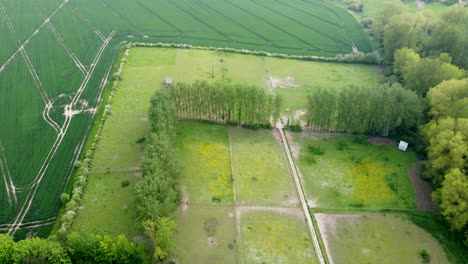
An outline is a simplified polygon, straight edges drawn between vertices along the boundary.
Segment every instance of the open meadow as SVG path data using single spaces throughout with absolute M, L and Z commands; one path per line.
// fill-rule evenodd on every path
M 343 136 L 325 135 L 317 133 L 312 135 L 302 134 L 295 134 L 293 142 L 299 167 L 301 171 L 310 206 L 322 208 L 387 208 L 391 209 L 404 208 L 413 209 L 416 205 L 413 188 L 408 173 L 415 161 L 415 155 L 410 152 L 405 153 L 398 151 L 395 144 L 373 144 L 367 141 L 367 137 L 353 136 Z
M 430 256 L 431 263 L 449 263 L 447 256 L 440 244 L 432 235 L 413 223 L 405 215 L 391 214 L 374 214 L 366 213 L 362 214 L 315 214 L 324 242 L 330 257 L 330 263 L 347 263 L 350 259 L 354 263 L 423 263 L 421 257 L 421 253 L 424 249 Z

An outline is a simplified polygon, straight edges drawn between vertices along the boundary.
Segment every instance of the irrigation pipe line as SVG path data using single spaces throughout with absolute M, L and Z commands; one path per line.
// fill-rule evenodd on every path
M 282 128 L 278 127 L 281 137 L 285 153 L 287 157 L 291 171 L 293 174 L 294 179 L 304 214 L 306 218 L 307 225 L 311 234 L 316 254 L 318 259 L 321 264 L 326 264 L 319 242 L 317 232 L 320 232 L 315 229 L 313 224 L 312 219 L 305 197 L 302 185 L 300 180 L 295 166 L 292 157 L 288 142 Z

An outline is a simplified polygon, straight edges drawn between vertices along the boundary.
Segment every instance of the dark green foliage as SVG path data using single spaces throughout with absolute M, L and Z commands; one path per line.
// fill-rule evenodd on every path
M 146 137 L 144 137 L 139 139 L 135 142 L 138 144 L 140 144 L 145 143 L 146 139 Z
M 8 235 L 4 234 L 0 234 L 0 263 L 37 263 L 41 264 L 78 263 L 120 263 L 124 264 L 141 263 L 149 263 L 145 255 L 143 247 L 129 241 L 123 236 L 112 238 L 108 236 L 72 233 L 60 243 L 49 239 L 34 238 L 22 240 L 16 242 Z
M 326 153 L 319 147 L 309 146 L 308 149 L 309 153 L 313 154 L 314 155 L 322 155 Z
M 429 264 L 431 260 L 431 258 L 427 250 L 425 249 L 424 249 L 420 251 L 420 256 L 423 264 Z
M 176 159 L 176 155 L 174 146 L 176 142 L 177 128 L 177 116 L 176 108 L 168 90 L 161 90 L 156 92 L 152 98 L 149 112 L 150 130 L 150 135 L 146 138 L 145 157 L 142 167 L 143 171 L 143 180 L 136 186 L 137 200 L 137 212 L 147 235 L 149 235 L 155 244 L 154 259 L 159 260 L 167 258 L 174 246 L 172 242 L 177 226 L 174 220 L 177 208 L 179 207 L 180 195 L 178 189 L 180 175 Z
M 136 263 L 149 263 L 144 251 L 143 247 L 129 241 L 122 235 L 116 238 L 112 238 L 106 235 L 97 235 L 72 233 L 68 236 L 64 246 L 73 263 L 129 263 L 127 264 Z
M 298 124 L 296 125 L 290 125 L 286 128 L 292 132 L 298 132 L 296 133 L 302 132 L 302 128 L 300 124 L 299 126 Z
M 177 107 L 177 114 L 179 118 L 229 124 L 239 124 L 247 128 L 254 129 L 264 128 L 271 129 L 270 119 L 274 114 L 279 112 L 280 104 L 275 102 L 275 98 L 265 90 L 254 86 L 244 85 L 234 85 L 222 83 L 211 84 L 203 81 L 198 81 L 191 84 L 181 83 L 177 83 L 171 90 L 172 99 Z
M 126 187 L 130 185 L 130 181 L 126 180 L 121 182 L 121 187 L 125 188 Z
M 324 130 L 328 130 L 363 133 L 388 135 L 389 132 L 397 128 L 410 128 L 416 126 L 421 118 L 422 110 L 422 103 L 419 97 L 413 92 L 404 89 L 398 85 L 384 85 L 374 88 L 367 88 L 349 87 L 338 92 L 332 92 L 328 90 L 316 90 L 312 92 L 308 99 L 309 120 L 313 128 Z

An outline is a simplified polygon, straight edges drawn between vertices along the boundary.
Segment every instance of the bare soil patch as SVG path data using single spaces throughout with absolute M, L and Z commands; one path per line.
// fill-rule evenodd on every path
M 300 219 L 304 219 L 304 215 L 300 209 L 296 208 L 275 207 L 271 207 L 253 206 L 237 206 L 238 213 L 239 215 L 250 211 L 267 211 L 274 212 L 282 214 L 286 214 L 294 216 Z
M 408 172 L 411 181 L 414 188 L 415 192 L 416 201 L 418 210 L 430 211 L 434 212 L 438 211 L 437 205 L 433 202 L 431 194 L 432 192 L 432 188 L 431 184 L 421 179 L 420 176 L 421 166 L 418 160 Z
M 210 247 L 214 247 L 217 246 L 217 242 L 215 238 L 213 237 L 208 237 L 208 244 Z
M 377 145 L 394 145 L 397 143 L 393 140 L 385 137 L 369 137 L 367 141 L 372 144 Z
M 189 197 L 185 187 L 184 185 L 181 189 L 182 197 L 181 203 L 179 209 L 180 213 L 184 213 L 187 210 L 189 202 Z
M 270 76 L 269 80 L 269 84 L 270 84 L 272 88 L 298 88 L 303 86 L 299 84 L 298 84 L 293 76 L 288 76 L 284 78 L 282 78 L 274 76 Z

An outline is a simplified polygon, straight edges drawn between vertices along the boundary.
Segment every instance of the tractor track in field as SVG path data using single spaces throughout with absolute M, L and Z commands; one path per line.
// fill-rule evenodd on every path
M 156 17 L 161 21 L 170 27 L 176 30 L 180 34 L 184 36 L 188 36 L 188 34 L 186 33 L 181 29 L 160 15 L 160 14 L 153 10 L 149 8 L 142 3 L 138 0 L 134 1 L 142 8 L 146 11 L 152 15 Z
M 40 29 L 45 26 L 52 17 L 70 0 L 64 0 L 39 26 L 18 48 L 10 57 L 0 68 L 0 73 L 4 71 L 4 70 L 18 54 L 19 53 L 21 53 L 21 50 L 25 47 L 23 46 L 27 45 L 32 38 L 39 33 Z M 3 8 L 2 0 L 0 0 L 0 13 L 4 13 L 3 14 L 6 18 L 7 16 L 6 10 Z
M 199 1 L 194 1 L 192 0 L 195 4 L 201 7 L 203 6 L 205 9 L 209 9 L 213 11 L 215 13 L 226 19 L 239 26 L 245 30 L 253 34 L 258 37 L 264 41 L 269 45 L 274 47 L 278 47 L 274 42 L 262 35 L 248 27 L 236 20 L 229 17 L 203 2 Z
M 291 17 L 285 14 L 263 4 L 261 4 L 256 1 L 251 1 L 254 3 L 259 6 L 287 19 L 294 22 L 299 25 L 312 31 L 320 35 L 325 37 L 330 40 L 337 42 L 349 47 L 350 43 L 345 42 L 335 38 L 327 34 L 320 31 L 315 28 L 303 23 L 297 19 Z
M 27 45 L 28 41 L 27 41 L 22 44 L 18 38 L 16 31 L 1 1 L 0 2 L 0 10 L 4 15 L 7 25 L 10 30 L 13 37 L 19 46 L 19 51 L 21 54 L 36 85 L 40 93 L 45 104 L 45 107 L 42 114 L 45 121 L 58 133 L 58 125 L 49 115 L 51 107 L 50 100 L 44 87 L 35 69 L 33 64 L 30 59 L 25 50 L 25 46 Z M 41 26 L 48 24 L 49 18 L 44 17 L 44 21 Z M 39 29 L 34 32 L 39 33 Z
M 41 12 L 43 17 L 47 22 L 47 24 L 50 30 L 51 30 L 55 37 L 60 43 L 66 51 L 77 67 L 85 76 L 87 73 L 87 71 L 85 67 L 81 62 L 77 56 L 69 46 L 68 46 L 63 38 L 49 19 L 44 15 L 44 11 L 37 1 L 38 0 L 33 0 L 36 5 Z
M 56 139 L 49 152 L 38 173 L 32 182 L 32 187 L 28 193 L 24 203 L 11 226 L 9 227 L 8 232 L 10 235 L 14 235 L 21 225 L 30 208 L 41 182 L 49 166 L 66 134 L 74 115 L 83 112 L 81 111 L 72 109 L 76 106 L 94 71 L 98 62 L 104 51 L 114 36 L 116 32 L 114 29 L 104 42 L 95 57 L 87 75 L 73 98 L 71 103 L 65 106 L 65 120 Z
M 204 21 L 190 12 L 186 10 L 178 5 L 177 5 L 175 1 L 168 1 L 169 3 L 179 10 L 193 18 L 196 21 L 200 23 L 206 27 L 210 29 L 214 32 L 218 34 L 226 39 L 231 42 L 235 42 L 233 39 L 228 36 L 223 32 L 217 29 L 208 23 Z
M 70 3 L 69 5 L 73 13 L 74 13 L 86 24 L 90 27 L 91 27 L 94 32 L 95 32 L 102 41 L 105 41 L 105 37 L 104 36 L 90 21 L 79 12 L 73 4 L 74 3 Z
M 252 16 L 260 20 L 274 28 L 295 39 L 313 49 L 316 50 L 320 51 L 321 49 L 313 44 L 312 44 L 305 40 L 281 28 L 269 21 L 264 18 L 260 17 L 259 16 L 244 8 L 243 8 L 228 0 L 226 0 L 226 3 L 230 4 L 231 6 L 235 7 Z
M 145 35 L 144 32 L 140 31 L 135 25 L 120 13 L 113 7 L 104 0 L 100 0 L 101 3 L 112 12 L 114 16 L 115 16 L 131 27 L 134 31 L 135 32 L 137 32 L 142 35 Z
M 347 35 L 349 40 L 352 47 L 353 53 L 355 53 L 359 52 L 359 51 L 353 40 L 349 31 L 350 31 L 343 19 L 336 11 L 329 7 L 325 5 L 318 3 L 311 2 L 307 0 L 303 0 L 303 2 L 316 6 L 320 6 L 328 10 L 334 14 L 338 19 L 341 23 L 343 29 Z
M 10 171 L 8 167 L 8 163 L 4 152 L 4 148 L 2 143 L 0 139 L 0 171 L 2 174 L 9 203 L 12 207 L 13 203 L 13 199 L 15 203 L 17 203 L 16 188 L 12 179 Z
M 341 29 L 342 29 L 341 25 L 327 20 L 312 13 L 308 12 L 293 5 L 290 5 L 284 2 L 277 0 L 273 0 L 276 2 L 283 5 L 307 15 L 315 18 L 319 20 L 328 24 L 333 25 Z

